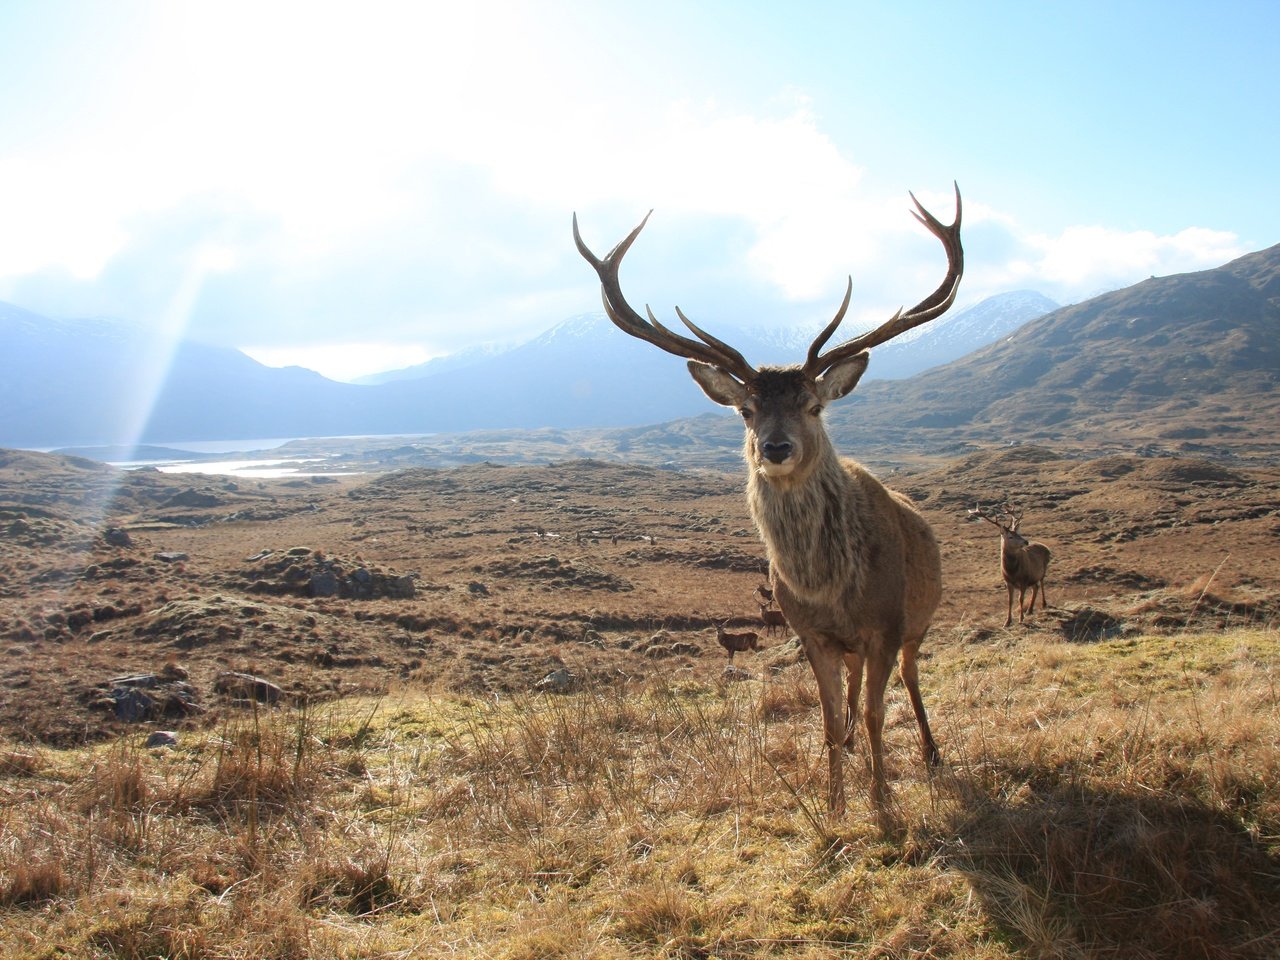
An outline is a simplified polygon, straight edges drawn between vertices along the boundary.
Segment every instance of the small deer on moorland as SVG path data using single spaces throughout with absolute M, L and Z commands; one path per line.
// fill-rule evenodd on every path
M 620 262 L 647 222 L 648 216 L 602 260 L 581 240 L 575 214 L 572 228 L 577 248 L 600 277 L 605 312 L 622 331 L 687 360 L 691 375 L 712 401 L 738 410 L 745 423 L 744 457 L 748 468 L 747 502 L 773 570 L 773 588 L 781 610 L 800 639 L 817 681 L 828 761 L 828 804 L 834 812 L 844 809 L 842 754 L 851 745 L 865 666 L 866 703 L 863 714 L 871 756 L 873 804 L 882 805 L 887 793 L 883 759 L 884 691 L 901 652 L 900 672 L 918 723 L 924 756 L 931 765 L 940 761 L 919 689 L 917 655 L 942 593 L 940 552 L 930 527 L 905 497 L 887 489 L 861 465 L 838 457 L 822 422 L 824 407 L 853 391 L 867 367 L 870 349 L 943 314 L 953 303 L 963 271 L 958 187 L 955 220 L 948 227 L 916 201 L 915 217 L 944 245 L 949 268 L 939 288 L 908 312 L 899 311 L 880 327 L 822 352 L 847 312 L 852 290 L 851 277 L 838 312 L 811 344 L 803 365 L 753 368 L 737 350 L 694 325 L 677 307 L 676 314 L 697 340 L 672 332 L 647 311 L 647 321 L 624 299 L 618 275 Z
M 785 631 L 788 625 L 785 615 L 782 611 L 773 608 L 768 604 L 760 602 L 761 620 L 768 635 L 772 636 L 775 630 L 780 628 Z
M 759 635 L 753 632 L 733 633 L 727 633 L 724 628 L 729 621 L 714 622 L 718 642 L 727 652 L 731 663 L 736 652 L 749 651 L 756 652 L 759 648 Z
M 759 603 L 766 606 L 772 606 L 776 600 L 773 591 L 768 585 L 760 584 L 755 589 L 754 594 L 757 598 Z
M 1037 593 L 1040 597 L 1042 612 L 1047 605 L 1043 583 L 1051 556 L 1049 548 L 1042 543 L 1029 541 L 1018 532 L 1023 515 L 1021 511 L 1014 512 L 1006 502 L 1003 515 L 998 518 L 981 507 L 968 510 L 969 516 L 987 521 L 998 528 L 1001 540 L 1000 570 L 1008 592 L 1006 628 L 1013 624 L 1012 611 L 1014 590 L 1019 591 L 1019 623 L 1024 622 L 1025 614 L 1033 612 Z M 1024 603 L 1028 588 L 1031 592 L 1030 604 Z

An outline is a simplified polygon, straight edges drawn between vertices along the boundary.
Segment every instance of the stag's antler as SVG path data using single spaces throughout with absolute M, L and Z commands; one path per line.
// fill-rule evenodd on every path
M 994 516 L 985 508 L 978 505 L 973 508 L 968 509 L 967 513 L 970 518 L 976 518 L 984 520 L 998 527 L 1004 527 L 1001 519 Z
M 601 281 L 604 307 L 612 322 L 625 332 L 675 355 L 713 365 L 744 381 L 754 378 L 756 372 L 739 351 L 699 328 L 676 307 L 677 317 L 700 339 L 696 341 L 675 333 L 659 322 L 646 305 L 647 320 L 628 304 L 621 290 L 618 274 L 621 261 L 647 222 L 649 214 L 603 259 L 596 257 L 581 238 L 575 213 L 573 219 L 573 234 L 578 251 L 595 269 Z M 911 213 L 942 241 L 948 260 L 948 273 L 936 291 L 905 314 L 901 309 L 884 324 L 874 330 L 843 343 L 824 354 L 820 352 L 844 318 L 851 299 L 852 281 L 850 277 L 842 304 L 834 318 L 812 343 L 802 370 L 814 379 L 843 359 L 891 340 L 899 335 L 944 313 L 954 301 L 963 271 L 963 251 L 960 239 L 961 217 L 961 197 L 956 184 L 956 214 L 952 225 L 943 225 L 911 194 L 917 209 Z
M 970 517 L 983 519 L 1003 529 L 1017 533 L 1025 511 L 1020 508 L 1016 508 L 1006 499 L 999 506 L 999 514 L 994 515 L 985 508 L 977 506 L 966 511 Z
M 597 272 L 601 282 L 604 307 L 612 322 L 625 332 L 678 356 L 707 363 L 722 369 L 743 381 L 753 378 L 756 373 L 740 352 L 696 326 L 676 307 L 677 316 L 702 342 L 695 341 L 675 333 L 660 323 L 646 305 L 647 321 L 625 301 L 618 277 L 618 270 L 622 259 L 647 222 L 650 211 L 635 229 L 602 260 L 594 255 L 581 238 L 575 213 L 573 217 L 573 235 L 578 250 Z
M 1010 529 L 1016 533 L 1025 513 L 1024 509 L 1016 509 L 1006 500 L 1003 506 L 1006 519 L 1008 520 Z
M 911 329 L 943 314 L 953 304 L 963 272 L 963 251 L 960 238 L 961 218 L 961 198 L 957 183 L 955 187 L 956 205 L 955 219 L 951 225 L 943 225 L 911 194 L 917 209 L 912 214 L 942 242 L 948 258 L 948 272 L 940 287 L 905 314 L 900 308 L 891 319 L 876 329 L 841 344 L 824 354 L 819 353 L 841 322 L 848 307 L 851 290 L 851 279 L 843 302 L 835 317 L 811 344 L 803 370 L 810 376 L 815 378 L 842 360 L 888 341 Z

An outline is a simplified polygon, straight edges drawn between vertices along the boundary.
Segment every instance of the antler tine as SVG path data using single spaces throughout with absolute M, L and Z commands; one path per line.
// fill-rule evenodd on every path
M 603 259 L 597 258 L 581 238 L 575 213 L 573 217 L 573 235 L 578 251 L 595 270 L 600 280 L 605 311 L 613 323 L 625 332 L 677 356 L 716 366 L 744 380 L 754 377 L 755 371 L 738 351 L 695 326 L 677 310 L 679 317 L 703 342 L 696 341 L 675 333 L 657 321 L 650 309 L 646 306 L 648 321 L 627 303 L 621 289 L 618 273 L 621 261 L 647 222 L 651 212 Z
M 1005 513 L 1010 523 L 1011 528 L 1016 530 L 1023 518 L 1025 510 L 1016 508 L 1006 500 L 1005 507 Z
M 1011 508 L 1007 497 L 1002 501 L 989 509 L 980 505 L 968 509 L 968 515 L 972 518 L 978 518 L 990 523 L 1003 531 L 1009 531 L 1016 532 L 1021 519 L 1021 511 L 1014 513 Z
M 747 373 L 754 373 L 753 369 L 747 362 L 740 352 L 723 341 L 701 329 L 686 317 L 677 305 L 675 312 L 684 325 L 705 343 L 717 351 L 721 352 L 737 366 Z M 650 311 L 650 318 L 656 326 L 665 330 Z
M 819 361 L 819 354 L 821 349 L 826 343 L 843 320 L 851 299 L 852 287 L 852 277 L 848 276 L 846 292 L 841 305 L 832 321 L 827 325 L 810 346 L 805 364 L 805 370 L 814 367 Z
M 979 505 L 967 510 L 969 517 L 975 517 L 999 525 L 999 522 L 984 508 Z
M 916 208 L 911 214 L 942 242 L 948 261 L 948 273 L 935 291 L 906 313 L 901 308 L 885 323 L 873 330 L 843 343 L 823 355 L 818 352 L 835 329 L 836 323 L 830 324 L 811 346 L 804 368 L 809 375 L 816 377 L 841 360 L 884 343 L 915 327 L 942 315 L 954 302 L 964 268 L 961 238 L 962 203 L 958 184 L 955 184 L 956 212 L 953 224 L 944 225 L 926 209 L 914 195 L 910 194 Z

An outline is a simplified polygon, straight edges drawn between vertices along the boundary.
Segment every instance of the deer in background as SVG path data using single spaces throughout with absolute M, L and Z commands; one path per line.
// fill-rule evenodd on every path
M 775 598 L 773 590 L 767 585 L 757 585 L 753 594 L 761 611 L 761 620 L 768 634 L 772 636 L 775 629 L 780 628 L 785 631 L 788 625 L 784 614 L 779 610 L 775 609 Z
M 1022 511 L 1014 512 L 1006 502 L 1003 507 L 1003 517 L 997 518 L 984 509 L 976 507 L 967 511 L 970 517 L 984 520 L 998 527 L 1001 539 L 1001 575 L 1008 589 L 1008 606 L 1005 627 L 1012 626 L 1012 614 L 1014 589 L 1019 590 L 1019 622 L 1023 623 L 1025 614 L 1033 611 L 1037 593 L 1040 597 L 1042 612 L 1047 604 L 1043 583 L 1051 556 L 1050 550 L 1042 543 L 1029 541 L 1017 531 L 1023 516 Z M 1032 590 L 1030 604 L 1024 604 L 1027 589 Z
M 785 615 L 782 611 L 772 608 L 770 604 L 759 603 L 762 623 L 767 633 L 772 636 L 775 629 L 780 628 L 785 631 L 788 625 Z
M 716 630 L 718 643 L 728 652 L 729 662 L 733 661 L 735 653 L 742 651 L 757 651 L 759 639 L 758 634 L 752 632 L 734 633 L 727 633 L 724 628 L 728 624 L 728 620 L 721 622 L 713 621 Z
M 918 682 L 917 654 L 941 596 L 941 556 L 931 529 L 906 497 L 888 490 L 860 464 L 839 458 L 823 424 L 824 407 L 853 391 L 867 367 L 870 349 L 943 314 L 953 303 L 963 271 L 959 188 L 954 223 L 944 226 L 917 201 L 914 215 L 943 245 L 949 266 L 938 288 L 908 312 L 899 311 L 879 327 L 822 352 L 847 312 L 852 290 L 851 277 L 839 310 L 810 346 L 804 363 L 795 366 L 753 368 L 735 348 L 700 329 L 677 309 L 677 316 L 697 340 L 678 334 L 661 324 L 646 307 L 647 320 L 625 301 L 618 275 L 620 263 L 648 220 L 648 216 L 602 260 L 583 243 L 574 214 L 574 243 L 600 279 L 605 312 L 622 331 L 687 360 L 692 377 L 713 402 L 737 409 L 745 423 L 744 458 L 748 469 L 747 502 L 773 570 L 773 588 L 781 610 L 800 639 L 817 681 L 828 762 L 828 804 L 835 813 L 844 810 L 842 753 L 851 746 L 865 668 L 866 701 L 863 715 L 871 757 L 873 803 L 882 807 L 887 791 L 883 759 L 884 694 L 888 679 L 901 654 L 900 674 L 913 706 L 926 762 L 936 765 L 941 759 L 930 729 Z

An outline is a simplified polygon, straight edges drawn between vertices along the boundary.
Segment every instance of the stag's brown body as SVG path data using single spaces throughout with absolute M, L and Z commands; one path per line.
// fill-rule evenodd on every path
M 1043 583 L 1047 573 L 1051 553 L 1046 545 L 1038 542 L 1028 542 L 1021 546 L 1014 546 L 1007 541 L 1002 546 L 1001 559 L 1001 571 L 1008 590 L 1009 605 L 1006 626 L 1010 626 L 1012 622 L 1013 593 L 1016 589 L 1019 594 L 1019 622 L 1023 621 L 1025 614 L 1033 611 L 1037 594 L 1040 598 L 1042 611 L 1047 607 Z M 1031 590 L 1030 603 L 1024 603 L 1027 589 Z
M 822 351 L 848 310 L 852 280 L 837 315 L 814 340 L 803 365 L 754 369 L 737 350 L 700 329 L 676 310 L 697 341 L 672 332 L 649 313 L 647 321 L 625 301 L 617 274 L 619 263 L 644 226 L 644 220 L 602 260 L 583 244 L 574 218 L 574 241 L 600 278 L 606 312 L 621 330 L 689 360 L 690 374 L 713 401 L 739 410 L 746 425 L 744 454 L 749 472 L 747 500 L 772 565 L 774 593 L 788 622 L 800 638 L 818 684 L 829 767 L 829 805 L 838 812 L 844 805 L 842 752 L 850 744 L 865 673 L 866 698 L 863 713 L 871 756 L 873 802 L 882 802 L 886 791 L 882 739 L 885 686 L 901 653 L 900 671 L 918 721 L 924 755 L 930 763 L 939 760 L 919 688 L 916 656 L 941 594 L 941 566 L 937 544 L 928 526 L 906 498 L 887 489 L 860 465 L 838 458 L 821 420 L 824 407 L 852 391 L 867 368 L 869 349 L 944 313 L 954 300 L 963 270 L 958 189 L 955 222 L 945 226 L 917 203 L 917 218 L 942 242 L 948 257 L 947 276 L 931 296 L 870 332 Z
M 1046 576 L 1051 554 L 1049 548 L 1044 543 L 1028 541 L 1016 533 L 1016 528 L 1009 531 L 1010 536 L 1002 536 L 1001 551 L 1001 573 L 1008 592 L 1008 605 L 1006 627 L 1012 625 L 1013 592 L 1018 591 L 1019 623 L 1023 622 L 1026 614 L 1033 611 L 1037 594 L 1040 598 L 1042 611 L 1047 607 L 1043 582 Z M 1025 602 L 1026 591 L 1031 590 L 1030 604 Z
M 776 475 L 758 440 L 764 424 L 755 424 L 743 449 L 749 472 L 747 495 L 749 509 L 767 551 L 773 573 L 775 594 L 788 623 L 800 638 L 818 683 L 828 745 L 852 745 L 865 669 L 866 696 L 863 717 L 871 753 L 873 800 L 884 799 L 883 751 L 884 691 L 901 651 L 900 671 L 918 722 L 924 756 L 930 764 L 940 760 L 918 684 L 917 655 L 942 594 L 942 574 L 939 548 L 930 527 L 904 496 L 888 489 L 856 461 L 839 458 L 818 417 L 795 418 L 788 428 L 801 450 L 795 467 L 783 476 Z M 805 390 L 799 369 L 761 369 L 761 378 L 778 389 Z M 830 805 L 837 810 L 844 804 L 839 749 L 829 751 Z M 842 668 L 848 668 L 847 691 L 842 689 Z M 793 401 L 779 405 L 785 410 L 804 406 Z M 760 409 L 769 409 L 767 393 L 760 398 Z

